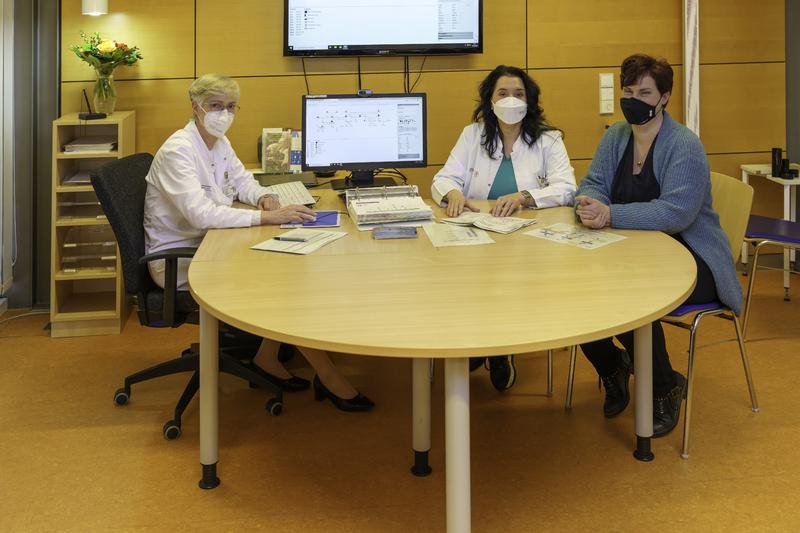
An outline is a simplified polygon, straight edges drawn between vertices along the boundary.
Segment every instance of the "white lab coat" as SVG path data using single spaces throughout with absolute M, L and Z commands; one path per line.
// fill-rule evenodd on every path
M 144 216 L 145 244 L 146 254 L 179 247 L 198 247 L 208 229 L 219 228 L 247 227 L 260 224 L 261 210 L 232 208 L 233 200 L 256 206 L 260 198 L 270 192 L 254 179 L 235 154 L 227 138 L 220 138 L 209 151 L 193 120 L 169 137 L 156 154 L 146 179 L 147 183 Z M 156 283 L 163 287 L 164 260 L 149 263 L 151 274 Z M 189 261 L 179 261 L 178 288 L 186 289 L 186 275 Z
M 537 208 L 543 208 L 573 204 L 576 188 L 575 176 L 560 131 L 545 131 L 532 146 L 528 146 L 520 135 L 512 147 L 511 159 L 519 191 L 527 190 L 535 200 Z M 464 128 L 445 165 L 433 178 L 431 190 L 434 201 L 442 205 L 444 196 L 453 189 L 461 190 L 468 199 L 487 199 L 502 159 L 502 143 L 498 143 L 494 159 L 489 156 L 481 144 L 484 125 L 473 123 Z

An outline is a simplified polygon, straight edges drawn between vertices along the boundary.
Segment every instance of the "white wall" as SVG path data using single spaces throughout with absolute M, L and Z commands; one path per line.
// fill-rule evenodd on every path
M 10 288 L 12 280 L 12 253 L 13 231 L 12 215 L 13 197 L 13 152 L 14 148 L 13 137 L 13 0 L 0 0 L 0 72 L 2 72 L 2 86 L 0 86 L 0 142 L 0 209 L 0 295 L 7 293 Z

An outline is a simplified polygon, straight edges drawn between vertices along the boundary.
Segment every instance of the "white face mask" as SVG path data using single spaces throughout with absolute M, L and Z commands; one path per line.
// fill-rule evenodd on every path
M 501 99 L 493 103 L 492 107 L 493 111 L 499 120 L 506 124 L 511 125 L 519 123 L 527 114 L 527 103 L 519 98 L 510 96 Z
M 205 112 L 205 115 L 203 119 L 203 125 L 208 133 L 217 138 L 222 138 L 233 123 L 234 115 L 226 110 L 222 110 L 218 111 L 213 111 Z

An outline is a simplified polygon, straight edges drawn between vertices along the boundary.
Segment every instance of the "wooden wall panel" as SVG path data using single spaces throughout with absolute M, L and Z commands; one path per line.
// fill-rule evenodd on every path
M 772 147 L 785 146 L 786 139 L 785 116 L 785 67 L 783 63 L 701 65 L 701 105 L 700 132 L 706 150 L 710 153 L 755 152 L 769 151 Z
M 528 66 L 532 68 L 618 66 L 624 58 L 633 53 L 642 52 L 664 57 L 672 63 L 680 63 L 682 55 L 682 8 L 679 0 L 642 2 L 635 0 L 573 0 L 566 2 L 559 0 L 529 0 L 527 17 L 528 23 Z
M 92 17 L 81 15 L 81 0 L 62 0 L 61 38 L 62 62 L 62 81 L 94 80 L 94 70 L 68 50 L 70 46 L 81 42 L 79 31 L 89 33 L 100 32 L 102 37 L 140 47 L 144 59 L 131 67 L 118 67 L 115 72 L 115 79 L 167 78 L 194 77 L 194 0 L 138 0 L 134 2 L 109 2 L 111 14 L 106 16 Z
M 146 151 L 154 154 L 165 140 L 176 130 L 185 126 L 191 117 L 191 110 L 187 91 L 192 80 L 138 80 L 118 82 L 118 98 L 117 109 L 122 110 L 131 109 L 136 111 L 136 151 Z M 88 93 L 92 83 L 75 83 L 62 83 L 62 113 L 75 112 L 79 110 L 80 90 L 86 88 Z
M 700 49 L 701 63 L 761 62 L 774 61 L 785 61 L 785 34 L 785 11 L 784 0 L 704 0 L 700 3 Z
M 598 114 L 598 72 L 618 73 L 618 65 L 625 56 L 640 51 L 665 57 L 676 65 L 675 91 L 668 109 L 675 119 L 682 120 L 681 1 L 665 0 L 643 3 L 632 0 L 485 0 L 484 54 L 427 58 L 416 90 L 428 93 L 429 168 L 408 170 L 409 177 L 428 196 L 431 177 L 446 159 L 462 128 L 469 122 L 477 94 L 477 86 L 490 69 L 501 63 L 526 67 L 542 88 L 542 103 L 549 121 L 566 132 L 565 141 L 579 180 L 585 174 L 605 126 L 623 118 L 618 110 L 612 117 Z M 187 89 L 196 73 L 223 72 L 237 77 L 242 89 L 242 110 L 228 135 L 242 160 L 252 165 L 257 160 L 256 142 L 263 126 L 300 126 L 300 97 L 305 91 L 300 59 L 282 57 L 283 7 L 282 0 L 244 0 L 222 3 L 205 0 L 140 0 L 134 3 L 110 2 L 111 15 L 94 18 L 80 16 L 80 0 L 62 0 L 62 113 L 79 110 L 81 88 L 91 89 L 92 71 L 69 52 L 67 47 L 78 42 L 80 29 L 141 46 L 145 59 L 136 67 L 117 70 L 119 92 L 118 109 L 136 109 L 138 150 L 155 152 L 164 139 L 190 119 Z M 701 5 L 701 109 L 701 134 L 714 169 L 738 176 L 738 164 L 768 160 L 770 147 L 785 145 L 783 0 L 702 0 Z M 358 87 L 355 58 L 314 58 L 306 60 L 311 93 L 354 92 Z M 362 86 L 381 92 L 402 92 L 402 58 L 362 58 Z M 776 216 L 782 210 L 779 190 L 756 185 L 755 211 Z M 423 64 L 420 57 L 411 58 L 412 80 Z

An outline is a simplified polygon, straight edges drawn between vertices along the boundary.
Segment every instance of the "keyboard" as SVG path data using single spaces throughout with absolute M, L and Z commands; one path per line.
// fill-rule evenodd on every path
M 310 194 L 304 184 L 300 181 L 290 182 L 272 185 L 266 188 L 269 192 L 277 194 L 279 198 L 279 202 L 282 207 L 289 205 L 300 205 L 313 206 L 316 202 Z

